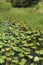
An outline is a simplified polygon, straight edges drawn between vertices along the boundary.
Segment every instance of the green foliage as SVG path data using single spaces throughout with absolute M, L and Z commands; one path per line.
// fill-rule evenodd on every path
M 9 3 L 4 2 L 0 2 L 0 10 L 9 10 L 11 8 L 11 4 Z
M 12 2 L 12 6 L 17 7 L 23 7 L 28 6 L 28 2 L 25 1 L 27 0 L 15 0 Z
M 15 22 L 11 21 L 13 22 L 9 21 L 11 22 L 7 21 L 9 22 L 1 22 L 0 20 L 0 26 L 1 24 L 0 29 L 2 29 L 0 32 L 0 51 L 1 49 L 0 54 L 0 64 L 2 64 L 7 65 L 5 64 L 9 65 L 9 64 L 14 65 L 12 64 L 19 65 L 30 65 L 28 64 L 33 65 L 38 65 L 36 64 L 40 65 L 37 63 L 42 63 L 42 65 L 43 65 L 43 56 L 42 58 L 43 52 L 43 47 L 42 49 L 43 45 L 43 39 L 40 38 L 43 38 L 43 33 L 42 35 L 43 31 L 36 30 L 35 31 L 32 27 L 31 30 L 29 28 L 31 27 L 26 26 L 27 25 L 22 23 L 22 26 L 20 22 L 18 26 L 18 21 L 17 23 L 15 19 Z M 32 59 L 32 64 L 31 62 Z M 34 38 L 35 36 L 35 40 Z M 7 27 L 8 27 L 8 28 L 7 29 Z M 5 63 L 5 62 L 6 62 L 7 63 Z M 29 62 L 30 62 L 30 63 L 29 64 Z
M 43 65 L 43 30 L 41 30 L 41 28 L 43 25 L 42 26 L 43 20 L 43 15 L 42 15 L 39 13 L 38 12 L 36 13 L 30 10 L 28 9 L 30 8 L 22 9 L 17 9 L 19 8 L 13 9 L 12 7 L 12 12 L 10 11 L 11 12 L 7 11 L 9 12 L 4 11 L 4 14 L 2 10 L 2 12 L 0 12 L 0 20 L 1 18 L 0 23 L 0 51 L 1 49 L 0 54 L 0 65 L 40 65 L 38 64 Z M 39 28 L 35 29 L 34 27 L 36 26 L 37 27 L 38 24 Z M 35 25 L 35 26 L 32 26 L 32 24 Z M 10 12 L 10 16 L 9 14 Z M 31 61 L 32 59 L 32 63 Z M 34 19 L 35 18 L 37 19 Z M 5 21 L 6 20 L 8 21 Z M 30 22 L 27 22 L 28 21 Z
M 34 4 L 38 3 L 39 0 L 7 0 L 11 2 L 13 7 L 26 7 L 31 5 Z

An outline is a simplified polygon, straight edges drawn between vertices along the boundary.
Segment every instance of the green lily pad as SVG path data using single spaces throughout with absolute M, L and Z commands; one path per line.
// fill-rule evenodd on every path
M 18 56 L 20 57 L 24 57 L 24 54 L 23 53 L 19 53 Z
M 1 54 L 0 58 L 4 60 L 6 59 L 6 56 L 2 56 Z
M 13 59 L 9 57 L 8 56 L 7 60 L 10 61 Z
M 35 61 L 33 62 L 38 62 L 39 61 L 39 57 L 37 56 L 35 56 L 33 60 Z
M 27 55 L 31 53 L 30 50 L 29 52 L 26 52 L 23 54 Z
M 43 34 L 43 31 L 41 31 L 41 34 Z
M 43 48 L 41 51 L 40 49 L 40 54 L 42 54 L 43 56 Z
M 31 43 L 26 44 L 28 43 L 26 43 L 22 46 L 30 47 L 28 46 L 33 46 L 35 44 Z
M 36 50 L 37 48 L 38 47 L 35 46 L 31 47 L 31 48 Z
M 40 54 L 40 51 L 36 50 L 35 53 Z
M 39 38 L 40 34 L 39 32 L 36 34 L 34 34 L 35 38 L 37 35 Z
M 34 40 L 36 40 L 36 37 L 33 35 L 30 37 Z
M 12 63 L 18 63 L 18 59 L 14 59 L 13 58 Z
M 0 45 L 4 45 L 4 43 L 0 42 Z
M 1 48 L 4 46 L 0 45 L 0 49 Z
M 40 43 L 39 42 L 35 43 L 39 46 L 40 46 Z
M 38 57 L 40 58 L 38 59 L 43 61 L 43 58 L 42 57 Z
M 38 65 L 36 63 L 32 63 L 29 65 Z
M 14 52 L 6 52 L 6 54 L 5 55 L 9 57 L 10 56 L 12 56 L 16 53 Z
M 31 55 L 27 56 L 30 58 L 28 59 L 33 59 L 33 56 Z
M 16 47 L 12 46 L 12 49 L 18 51 L 19 51 L 19 47 L 14 46 Z
M 10 47 L 10 46 L 7 42 L 7 44 L 2 45 L 6 47 Z
M 32 32 L 30 31 L 28 31 L 25 33 L 30 35 Z
M 22 41 L 22 44 L 26 44 L 27 42 L 26 41 Z
M 29 64 L 32 65 L 36 65 L 33 63 Z
M 41 50 L 34 51 L 38 54 L 42 54 L 43 56 L 43 49 Z
M 28 38 L 27 41 L 31 41 L 31 38 Z
M 43 41 L 43 38 L 39 38 L 39 41 Z
M 5 49 L 1 49 L 1 52 L 5 52 Z
M 26 61 L 25 59 L 22 59 L 20 63 L 18 64 L 22 65 L 25 65 Z
M 4 63 L 4 60 L 2 59 L 0 59 L 0 64 Z
M 5 48 L 6 51 L 10 51 L 10 48 Z

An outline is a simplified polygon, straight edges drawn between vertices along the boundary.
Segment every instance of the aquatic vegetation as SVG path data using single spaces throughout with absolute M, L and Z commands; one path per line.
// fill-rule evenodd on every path
M 2 65 L 9 65 L 10 64 L 10 65 L 39 65 L 40 62 L 40 65 L 42 65 L 43 64 L 43 31 L 36 30 L 34 31 L 31 27 L 31 31 L 28 26 L 25 26 L 25 24 L 22 24 L 22 25 L 21 24 L 17 25 L 18 23 L 17 22 L 15 23 L 15 22 L 12 22 L 12 25 L 11 22 L 1 22 L 1 24 L 0 24 L 1 26 L 0 26 L 0 49 L 1 51 L 0 51 L 0 64 L 2 64 Z M 1 28 L 3 28 L 1 29 Z M 30 61 L 28 62 L 28 61 Z M 3 24 L 2 24 L 3 23 Z M 24 25 L 24 26 L 23 25 Z M 28 27 L 28 28 L 27 28 Z M 30 63 L 29 63 L 30 62 Z M 28 64 L 27 64 L 28 63 Z

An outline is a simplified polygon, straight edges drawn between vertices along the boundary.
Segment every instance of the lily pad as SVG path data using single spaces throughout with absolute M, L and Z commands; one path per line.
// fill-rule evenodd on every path
M 0 59 L 0 64 L 4 63 L 4 60 L 2 59 Z
M 12 63 L 16 63 L 17 64 L 18 63 L 18 59 L 14 59 L 13 58 Z
M 39 57 L 37 56 L 35 56 L 33 60 L 35 61 L 33 62 L 38 62 L 39 61 Z
M 4 60 L 6 59 L 6 56 L 2 56 L 1 54 L 0 58 Z
M 39 41 L 43 41 L 43 38 L 39 38 Z
M 42 57 L 38 57 L 40 58 L 38 59 L 43 61 L 43 58 Z
M 20 63 L 18 64 L 21 65 L 25 65 L 26 61 L 25 59 L 22 59 Z
M 31 55 L 27 56 L 30 58 L 28 59 L 33 59 L 33 56 Z
M 36 63 L 32 63 L 29 65 L 38 65 Z
M 4 46 L 0 45 L 0 49 L 1 48 Z
M 18 56 L 20 57 L 24 57 L 24 54 L 23 53 L 19 53 Z

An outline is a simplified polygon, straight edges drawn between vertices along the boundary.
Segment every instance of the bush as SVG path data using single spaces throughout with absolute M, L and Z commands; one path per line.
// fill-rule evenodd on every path
M 4 2 L 0 2 L 0 9 L 10 9 L 11 8 L 11 4 L 9 3 Z
M 15 0 L 12 2 L 12 6 L 17 7 L 23 7 L 28 6 L 28 2 L 25 1 L 27 0 Z
M 13 7 L 26 7 L 31 5 L 34 4 L 38 3 L 39 0 L 9 0 L 12 4 Z

